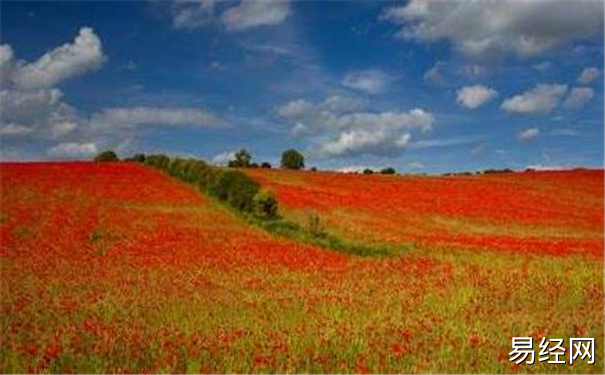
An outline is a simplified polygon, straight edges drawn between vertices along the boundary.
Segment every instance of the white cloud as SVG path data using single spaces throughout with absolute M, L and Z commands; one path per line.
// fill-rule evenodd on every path
M 472 86 L 466 86 L 457 91 L 457 103 L 462 106 L 470 109 L 474 109 L 486 103 L 491 100 L 497 96 L 497 91 L 493 89 L 486 86 L 480 85 L 476 85 Z
M 534 88 L 519 95 L 514 96 L 506 100 L 502 103 L 501 108 L 507 111 L 520 114 L 550 113 L 558 104 L 567 91 L 567 85 L 541 84 L 537 84 Z
M 221 121 L 212 114 L 196 108 L 180 107 L 168 107 L 164 108 L 158 107 L 120 107 L 116 108 L 107 108 L 100 112 L 93 115 L 90 122 L 92 128 L 108 128 L 112 129 L 125 128 L 132 128 L 143 125 L 178 126 L 191 126 L 204 127 L 220 125 Z
M 531 128 L 525 129 L 521 131 L 517 134 L 517 138 L 520 140 L 525 141 L 530 140 L 535 138 L 540 134 L 540 130 L 539 129 L 534 127 L 535 128 Z
M 532 56 L 564 44 L 572 40 L 601 34 L 603 30 L 603 2 L 532 1 L 501 0 L 487 3 L 478 0 L 470 1 L 413 0 L 402 6 L 398 6 L 387 8 L 382 17 L 401 26 L 399 37 L 425 42 L 450 41 L 457 50 L 470 57 L 491 57 L 504 54 L 515 54 L 521 56 Z
M 322 101 L 318 103 L 313 103 L 303 99 L 293 100 L 275 109 L 277 115 L 295 122 L 292 132 L 293 136 L 301 136 L 331 126 L 331 124 L 337 116 L 358 111 L 363 108 L 364 103 L 358 99 L 336 95 L 332 95 L 327 97 Z
M 101 43 L 99 39 L 91 28 L 85 27 L 80 29 L 79 33 L 72 44 L 65 44 L 47 53 L 34 62 L 18 66 L 13 73 L 11 79 L 16 89 L 25 90 L 32 90 L 49 88 L 66 79 L 77 76 L 92 70 L 100 68 L 106 58 L 103 53 Z
M 591 68 L 585 68 L 581 73 L 577 79 L 578 83 L 584 84 L 588 84 L 594 81 L 595 80 L 600 76 L 600 72 L 598 68 L 594 67 L 589 67 Z
M 10 123 L 5 125 L 0 126 L 0 136 L 21 136 L 29 134 L 34 131 L 33 130 L 32 128 L 17 124 Z
M 28 135 L 45 138 L 60 138 L 74 131 L 83 120 L 78 115 L 76 110 L 65 102 L 63 93 L 54 86 L 62 81 L 99 68 L 105 60 L 100 40 L 91 28 L 85 27 L 80 30 L 73 43 L 65 44 L 52 50 L 33 62 L 15 60 L 14 53 L 9 45 L 0 45 L 0 87 L 0 125 L 4 137 Z
M 204 25 L 214 20 L 213 18 L 216 0 L 199 0 L 195 3 L 187 2 L 176 2 L 174 5 L 172 22 L 174 27 L 178 29 L 185 28 L 196 28 Z
M 416 141 L 410 143 L 409 148 L 412 149 L 419 149 L 436 148 L 456 146 L 472 144 L 479 142 L 484 141 L 487 137 L 480 135 L 469 135 L 459 137 L 445 138 L 425 139 Z
M 0 91 L 0 123 L 5 127 L 12 123 L 12 129 L 16 126 L 22 129 L 19 135 L 35 133 L 36 136 L 44 137 L 57 138 L 66 135 L 75 129 L 80 121 L 72 107 L 63 102 L 63 95 L 61 91 L 57 89 L 46 89 L 48 90 L 26 91 L 4 90 Z M 13 132 L 4 135 L 17 135 Z M 25 128 L 30 129 L 26 133 Z
M 570 92 L 563 105 L 568 108 L 579 108 L 583 107 L 586 103 L 592 99 L 594 95 L 594 91 L 592 88 L 582 87 L 574 87 Z
M 221 16 L 221 20 L 223 24 L 228 31 L 241 31 L 260 26 L 273 25 L 280 24 L 284 22 L 291 12 L 289 1 L 285 0 L 268 0 L 264 1 L 252 0 L 243 0 L 238 5 L 227 10 Z
M 388 83 L 387 75 L 380 70 L 373 69 L 369 70 L 354 71 L 347 73 L 342 82 L 342 84 L 346 87 L 370 94 L 378 94 L 384 92 L 384 91 Z
M 211 159 L 213 164 L 220 165 L 227 165 L 228 162 L 235 159 L 235 155 L 236 151 L 231 150 L 233 151 L 225 151 L 215 155 Z
M 313 104 L 307 101 L 302 99 L 294 100 L 282 106 L 277 108 L 276 111 L 277 114 L 283 117 L 292 118 L 299 118 L 304 116 L 308 114 L 314 108 Z
M 318 103 L 314 103 L 301 99 L 292 101 L 276 109 L 277 114 L 291 121 L 293 128 L 292 133 L 297 136 L 311 135 L 314 143 L 312 150 L 320 157 L 350 156 L 364 154 L 385 155 L 389 156 L 396 154 L 406 147 L 412 131 L 426 132 L 432 128 L 434 121 L 433 114 L 418 108 L 407 111 L 386 111 L 374 113 L 363 110 L 364 103 L 356 99 L 333 95 Z
M 391 155 L 407 145 L 411 136 L 407 133 L 397 136 L 397 138 L 393 138 L 395 135 L 393 131 L 388 129 L 352 129 L 341 132 L 337 138 L 322 143 L 319 148 L 319 152 L 324 156 L 350 156 L 362 154 Z
M 431 68 L 424 73 L 423 78 L 425 82 L 439 86 L 444 84 L 444 79 L 442 71 L 445 66 L 445 63 L 441 61 L 437 61 Z
M 320 155 L 325 157 L 342 156 L 351 156 L 363 154 L 369 154 L 385 156 L 395 155 L 408 145 L 411 138 L 410 131 L 415 130 L 427 131 L 431 129 L 434 121 L 432 114 L 420 109 L 414 109 L 408 112 L 357 113 L 348 114 L 332 118 L 327 127 L 338 132 L 336 136 L 324 139 L 318 144 L 317 149 Z
M 63 142 L 65 143 L 60 143 L 53 147 L 48 150 L 48 155 L 53 157 L 62 158 L 88 158 L 98 153 L 98 149 L 95 143 L 89 142 L 77 143 L 79 142 Z

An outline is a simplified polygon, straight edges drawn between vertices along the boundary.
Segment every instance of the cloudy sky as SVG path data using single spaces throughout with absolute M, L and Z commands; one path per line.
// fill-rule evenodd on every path
M 232 1 L 204 0 L 200 1 L 146 2 L 3 2 L 0 24 L 0 149 L 2 160 L 48 160 L 85 159 L 106 148 L 114 148 L 122 157 L 137 152 L 160 152 L 201 157 L 218 163 L 226 161 L 236 148 L 249 148 L 255 160 L 277 163 L 282 149 L 299 148 L 307 157 L 307 165 L 331 169 L 392 166 L 401 171 L 434 173 L 492 168 L 603 166 L 603 1 L 479 1 L 459 2 L 427 1 Z

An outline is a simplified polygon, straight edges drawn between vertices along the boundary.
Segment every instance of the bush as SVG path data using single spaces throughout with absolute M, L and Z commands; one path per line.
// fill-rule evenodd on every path
M 281 165 L 283 168 L 294 169 L 299 169 L 304 168 L 304 157 L 301 153 L 293 149 L 283 151 L 281 159 Z
M 269 190 L 265 188 L 261 188 L 256 194 L 253 199 L 253 214 L 258 218 L 264 219 L 268 219 L 276 217 L 278 208 L 278 202 L 274 194 Z
M 271 169 L 272 167 L 272 165 L 268 162 L 264 162 L 261 164 L 261 168 Z
M 168 156 L 161 154 L 152 154 L 147 156 L 146 155 L 144 164 L 157 168 L 166 170 L 169 163 L 170 163 L 170 159 Z
M 372 169 L 367 168 L 363 170 L 363 174 L 372 174 L 374 173 Z
M 118 158 L 115 152 L 111 150 L 106 150 L 96 155 L 94 159 L 95 162 L 113 162 L 118 161 Z
M 392 175 L 396 173 L 395 169 L 391 167 L 389 167 L 382 169 L 380 172 L 381 174 Z
M 250 212 L 253 208 L 253 199 L 258 191 L 260 186 L 253 180 L 242 172 L 236 171 L 227 171 L 220 174 L 211 188 L 211 193 L 221 200 L 225 201 L 238 210 Z
M 145 161 L 145 155 L 143 154 L 134 154 L 131 159 L 131 160 L 135 162 L 144 163 Z

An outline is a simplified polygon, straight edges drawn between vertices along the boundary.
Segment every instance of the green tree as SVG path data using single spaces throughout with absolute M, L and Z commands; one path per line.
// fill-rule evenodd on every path
M 228 166 L 231 167 L 241 167 L 245 168 L 250 167 L 251 160 L 252 158 L 250 153 L 245 149 L 241 149 L 236 152 L 234 156 L 234 160 L 229 161 Z
M 379 172 L 382 174 L 392 175 L 396 173 L 395 169 L 391 167 L 388 167 L 383 169 Z
M 95 156 L 94 161 L 97 162 L 113 162 L 118 161 L 118 158 L 115 152 L 111 150 L 105 150 Z
M 282 153 L 281 161 L 281 165 L 283 168 L 294 169 L 299 169 L 304 168 L 304 156 L 298 151 L 293 149 L 289 149 Z

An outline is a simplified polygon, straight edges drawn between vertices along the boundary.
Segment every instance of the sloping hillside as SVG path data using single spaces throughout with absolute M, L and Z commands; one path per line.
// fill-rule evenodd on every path
M 525 257 L 501 253 L 421 251 L 390 258 L 360 258 L 279 239 L 259 231 L 191 187 L 150 168 L 130 163 L 38 163 L 34 164 L 0 164 L 0 372 L 112 373 L 117 372 L 232 372 L 339 373 L 378 372 L 512 372 L 518 368 L 509 361 L 511 336 L 553 337 L 596 337 L 596 348 L 603 348 L 603 262 L 579 257 Z M 597 362 L 592 367 L 582 360 L 572 367 L 557 367 L 537 362 L 530 370 L 540 372 L 587 372 L 603 370 L 603 352 L 597 349 Z
M 535 253 L 563 254 L 584 253 L 599 257 L 603 257 L 603 184 L 604 178 L 603 171 L 589 170 L 444 177 L 410 177 L 255 169 L 251 169 L 246 172 L 276 191 L 285 216 L 301 221 L 310 212 L 317 212 L 330 229 L 348 238 L 375 242 L 400 243 L 412 243 L 430 246 L 442 246 Z

